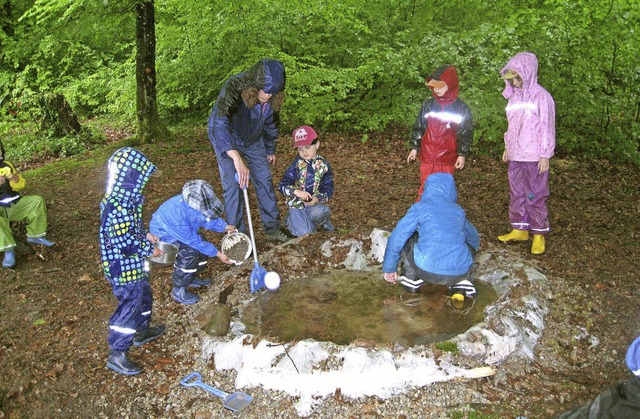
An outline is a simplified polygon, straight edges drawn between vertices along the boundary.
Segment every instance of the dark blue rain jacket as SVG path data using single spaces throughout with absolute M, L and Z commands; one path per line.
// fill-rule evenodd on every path
M 248 108 L 242 99 L 242 91 L 249 88 L 254 88 L 275 95 L 283 90 L 285 85 L 285 70 L 283 65 L 279 60 L 263 59 L 246 71 L 230 77 L 225 83 L 219 94 L 211 112 L 208 123 L 208 132 L 209 138 L 216 152 L 222 155 L 229 150 L 236 150 L 263 140 L 267 155 L 274 155 L 278 135 L 277 122 L 277 117 L 269 102 Z

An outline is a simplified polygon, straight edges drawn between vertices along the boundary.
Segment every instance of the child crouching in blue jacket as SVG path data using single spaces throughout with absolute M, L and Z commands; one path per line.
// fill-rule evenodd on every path
M 388 239 L 382 268 L 385 280 L 394 283 L 398 280 L 397 268 L 400 262 L 404 265 L 400 277 L 401 282 L 410 292 L 417 292 L 425 281 L 432 284 L 449 286 L 452 296 L 456 294 L 471 297 L 476 294 L 472 276 L 474 257 L 474 253 L 479 249 L 480 241 L 476 228 L 466 219 L 464 209 L 456 203 L 457 193 L 453 176 L 447 173 L 433 173 L 426 180 L 425 191 L 419 201 L 411 206 L 404 217 L 400 220 Z
M 211 243 L 205 240 L 198 232 L 201 227 L 207 230 L 218 232 L 225 232 L 236 231 L 236 228 L 220 217 L 223 212 L 223 205 L 208 182 L 199 179 L 189 181 L 184 184 L 181 195 L 174 196 L 162 204 L 153 215 L 150 225 L 150 231 L 162 241 L 176 245 L 179 249 L 174 265 L 172 298 L 183 304 L 192 304 L 198 302 L 200 297 L 186 289 L 211 285 L 211 280 L 199 278 L 198 274 L 206 268 L 208 257 L 216 257 L 225 264 L 232 264 L 231 260 Z

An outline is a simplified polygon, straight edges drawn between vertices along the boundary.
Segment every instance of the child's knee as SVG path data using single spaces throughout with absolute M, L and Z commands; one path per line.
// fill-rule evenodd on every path
M 315 229 L 315 225 L 309 220 L 309 218 L 303 210 L 292 208 L 289 212 L 287 219 L 287 228 L 294 236 L 299 237 L 308 234 L 312 233 Z

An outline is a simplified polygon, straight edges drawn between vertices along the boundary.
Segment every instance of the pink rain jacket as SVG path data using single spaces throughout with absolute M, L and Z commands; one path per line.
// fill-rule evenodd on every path
M 501 71 L 502 75 L 508 70 L 514 70 L 523 80 L 523 88 L 515 88 L 505 79 L 506 86 L 502 94 L 508 101 L 506 112 L 508 123 L 508 129 L 504 136 L 505 145 L 509 161 L 536 162 L 541 158 L 550 158 L 554 155 L 555 143 L 555 105 L 552 97 L 537 81 L 538 62 L 536 56 L 529 52 L 521 52 L 512 57 Z

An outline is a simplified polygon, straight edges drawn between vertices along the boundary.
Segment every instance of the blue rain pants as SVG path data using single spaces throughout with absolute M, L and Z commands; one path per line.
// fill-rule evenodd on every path
M 290 207 L 288 215 L 286 219 L 286 224 L 288 229 L 294 236 L 298 237 L 316 232 L 318 227 L 329 221 L 331 213 L 329 206 L 325 204 L 318 204 L 311 206 L 307 206 L 303 209 L 301 209 Z
M 188 287 L 198 275 L 203 270 L 206 268 L 208 261 L 208 257 L 199 251 L 191 247 L 176 241 L 175 245 L 179 248 L 174 265 L 173 278 L 172 276 L 174 287 Z
M 275 192 L 272 181 L 272 175 L 267 158 L 266 150 L 263 141 L 244 146 L 237 145 L 236 149 L 241 155 L 250 171 L 250 178 L 256 192 L 260 217 L 266 234 L 273 233 L 280 229 L 279 212 Z M 247 232 L 244 219 L 244 201 L 243 192 L 239 187 L 235 177 L 236 171 L 232 159 L 227 156 L 226 152 L 220 153 L 216 150 L 216 154 L 220 176 L 222 182 L 226 221 L 242 232 Z
M 145 329 L 149 326 L 151 318 L 153 298 L 151 288 L 148 279 L 139 281 L 117 285 L 111 283 L 113 292 L 118 302 L 118 306 L 109 321 L 108 343 L 110 350 L 121 351 L 127 351 L 133 342 L 133 337 L 136 331 Z

